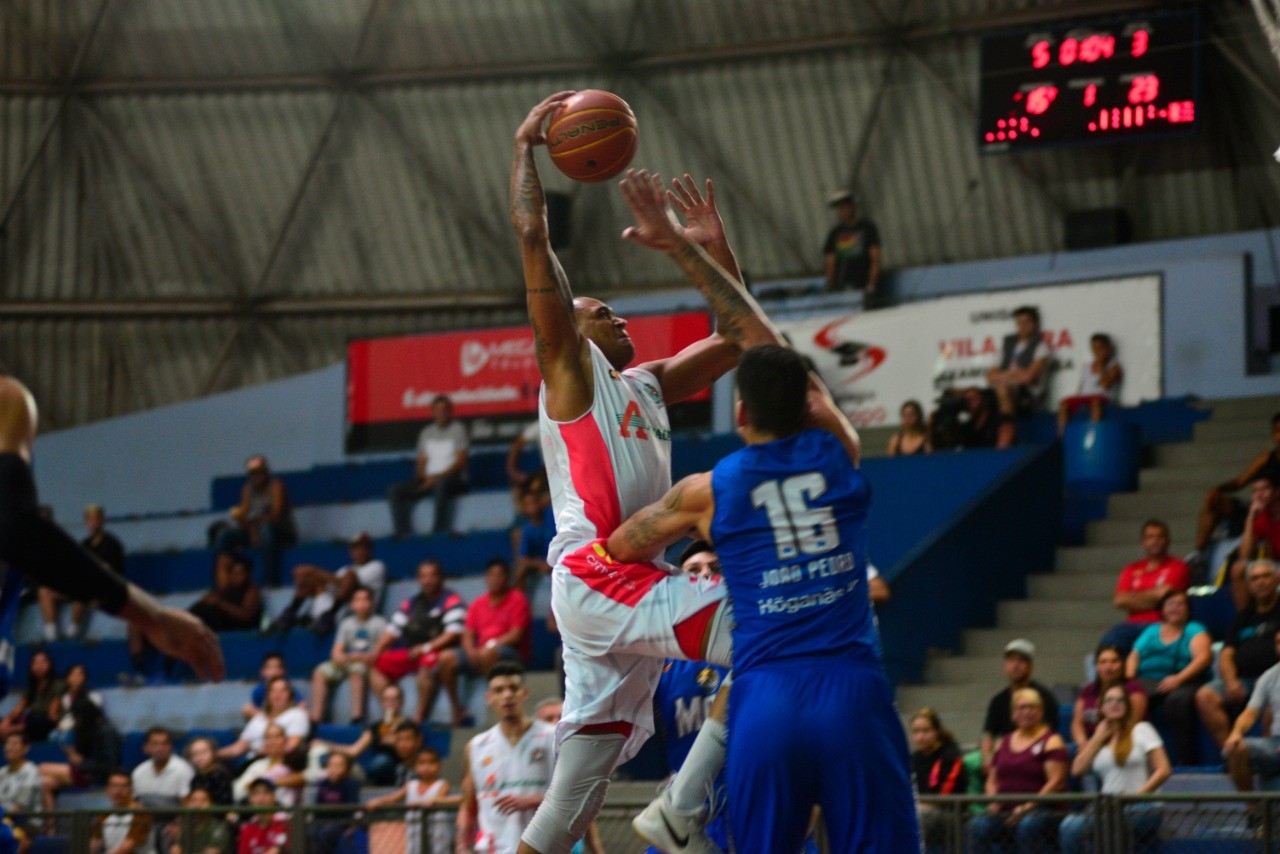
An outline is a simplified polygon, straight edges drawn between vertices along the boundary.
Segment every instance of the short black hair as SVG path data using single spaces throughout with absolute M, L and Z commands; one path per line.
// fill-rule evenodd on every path
M 113 779 L 119 777 L 123 778 L 131 787 L 132 783 L 131 771 L 122 767 L 118 767 L 111 770 L 106 777 L 107 782 L 109 782 Z
M 442 760 L 440 753 L 436 748 L 424 745 L 420 750 L 419 757 L 423 755 L 428 755 L 434 758 L 436 762 L 441 762 Z
M 495 566 L 500 566 L 506 575 L 510 576 L 511 572 L 511 567 L 509 562 L 503 558 L 495 556 L 489 559 L 485 565 L 486 572 L 491 568 Z
M 370 587 L 362 585 L 358 585 L 352 590 L 350 598 L 354 599 L 355 595 L 362 592 L 368 594 L 372 597 L 374 593 Z M 394 684 L 393 682 L 388 684 Z
M 491 681 L 496 678 L 503 677 L 518 677 L 523 681 L 526 672 L 524 667 L 518 663 L 507 661 L 500 661 L 491 668 L 486 681 Z
M 394 733 L 398 733 L 407 731 L 412 732 L 421 737 L 422 733 L 419 725 L 411 721 L 406 720 L 398 724 L 394 729 Z
M 1090 342 L 1100 342 L 1106 345 L 1110 349 L 1114 351 L 1115 348 L 1113 340 L 1109 334 L 1100 332 L 1098 332 L 1091 335 Z
M 169 739 L 171 743 L 174 741 L 173 733 L 166 727 L 162 725 L 153 725 L 145 731 L 144 738 L 144 743 L 150 739 L 154 735 L 163 735 Z
M 1021 316 L 1028 316 L 1038 327 L 1041 323 L 1040 311 L 1036 306 L 1024 305 L 1018 307 L 1013 310 L 1012 314 L 1014 318 Z
M 1157 518 L 1149 518 L 1143 522 L 1139 532 L 1144 533 L 1146 529 L 1153 527 L 1161 529 L 1166 538 L 1170 538 L 1170 530 L 1168 524 L 1162 520 Z
M 748 421 L 753 428 L 779 438 L 792 435 L 801 429 L 807 410 L 808 374 L 799 355 L 789 348 L 772 344 L 753 347 L 743 353 L 737 370 L 736 381 Z
M 681 567 L 691 558 L 698 554 L 706 552 L 714 552 L 713 546 L 705 540 L 700 539 L 696 539 L 687 546 L 681 553 L 678 559 L 677 565 Z
M 24 731 L 20 730 L 15 730 L 8 733 L 5 738 L 6 742 L 10 738 L 18 738 L 24 746 L 29 746 L 30 742 Z
M 279 652 L 267 652 L 262 658 L 260 665 L 260 667 L 264 665 L 269 661 L 273 659 L 278 659 L 283 666 L 285 663 L 285 659 L 283 654 Z

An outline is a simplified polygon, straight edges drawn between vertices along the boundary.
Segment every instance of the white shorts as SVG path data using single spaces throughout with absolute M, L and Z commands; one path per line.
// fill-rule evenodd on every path
M 563 642 L 566 683 L 564 712 L 557 734 L 557 744 L 584 727 L 617 724 L 616 731 L 629 736 L 619 761 L 630 759 L 654 731 L 652 701 L 666 658 L 697 660 L 702 657 L 700 646 L 707 629 L 727 605 L 727 588 L 717 579 L 699 579 L 660 562 L 622 564 L 609 557 L 600 539 L 564 555 L 552 574 L 552 606 Z

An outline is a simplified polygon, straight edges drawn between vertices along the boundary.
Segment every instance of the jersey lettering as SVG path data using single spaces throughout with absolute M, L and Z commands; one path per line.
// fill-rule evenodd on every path
M 630 428 L 632 420 L 636 420 L 636 426 L 634 434 L 637 439 L 645 440 L 649 438 L 645 430 L 645 421 L 638 405 L 635 401 L 629 401 L 626 407 L 620 427 L 620 435 L 624 438 L 631 438 L 633 434 Z
M 832 550 L 841 543 L 833 511 L 830 507 L 822 506 L 815 507 L 810 504 L 824 494 L 827 488 L 826 477 L 820 472 L 812 471 L 790 477 L 782 481 L 770 480 L 757 485 L 751 492 L 753 507 L 764 509 L 773 531 L 778 557 L 783 560 L 795 558 L 799 553 L 818 554 Z
M 676 737 L 682 738 L 700 729 L 706 718 L 706 708 L 705 704 L 708 698 L 700 696 L 686 698 L 677 696 L 674 704 Z

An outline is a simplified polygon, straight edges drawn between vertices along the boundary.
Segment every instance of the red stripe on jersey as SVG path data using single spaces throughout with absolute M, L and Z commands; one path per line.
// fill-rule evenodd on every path
M 596 536 L 606 537 L 622 523 L 613 462 L 600 428 L 592 414 L 572 422 L 559 425 L 561 436 L 565 443 L 573 488 L 582 501 L 586 518 L 595 528 Z
M 634 608 L 657 583 L 668 577 L 669 573 L 651 563 L 620 563 L 611 558 L 605 549 L 603 540 L 597 540 L 563 557 L 562 563 L 573 575 L 581 580 L 594 591 L 618 603 Z

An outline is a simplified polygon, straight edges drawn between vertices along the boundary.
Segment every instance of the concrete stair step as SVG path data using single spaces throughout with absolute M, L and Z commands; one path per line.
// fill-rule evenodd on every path
M 1120 570 L 1129 563 L 1140 558 L 1142 554 L 1137 545 L 1136 541 L 1125 545 L 1100 545 L 1058 548 L 1056 558 L 1056 571 L 1061 574 L 1078 574 L 1091 575 L 1097 573 L 1110 572 L 1114 578 L 1118 578 Z
M 1157 446 L 1154 453 L 1155 461 L 1159 466 L 1182 467 L 1224 466 L 1242 468 L 1263 448 L 1257 443 L 1235 440 L 1203 441 L 1170 444 Z
M 1224 400 L 1206 401 L 1205 403 L 1212 411 L 1214 420 L 1223 419 L 1239 419 L 1248 418 L 1269 419 L 1272 415 L 1280 410 L 1280 396 L 1268 396 L 1264 397 L 1238 398 Z
M 1138 482 L 1140 492 L 1150 489 L 1187 490 L 1199 490 L 1202 495 L 1210 487 L 1233 477 L 1243 469 L 1243 464 L 1212 464 L 1148 468 L 1140 470 Z
M 1001 658 L 992 656 L 937 656 L 929 661 L 926 667 L 926 679 L 932 685 L 985 683 L 991 681 L 998 681 L 1001 677 Z M 1063 684 L 1078 684 L 1084 681 L 1083 654 L 1066 653 L 1055 651 L 1049 654 L 1041 653 L 1038 646 L 1038 652 L 1035 662 L 1035 678 L 1046 685 Z
M 1098 600 L 1071 600 L 1067 601 L 1003 601 L 997 605 L 998 620 L 1000 627 L 1017 634 L 1039 627 L 1052 627 L 1090 629 L 1101 635 L 1105 630 L 1118 621 L 1112 608 Z M 1083 648 L 1081 653 L 1093 648 L 1091 644 Z
M 963 635 L 962 648 L 967 656 L 986 656 L 995 661 L 1002 657 L 1005 645 L 1016 637 L 1024 637 L 1036 644 L 1038 656 L 1054 650 L 1069 651 L 1078 655 L 1080 660 L 1095 647 L 1101 635 L 1091 628 L 1059 627 L 1048 627 L 1038 626 L 1019 631 L 1010 628 L 982 629 L 967 629 Z
M 1133 519 L 1108 519 L 1090 522 L 1087 527 L 1086 540 L 1089 545 L 1101 545 L 1128 546 L 1137 551 L 1139 534 Z M 1172 554 L 1183 554 L 1189 551 L 1194 541 L 1197 519 L 1195 515 L 1183 515 L 1177 516 L 1166 514 L 1162 518 L 1169 526 L 1173 542 L 1170 550 Z
M 1132 520 L 1134 524 L 1134 541 L 1138 541 L 1141 521 L 1152 518 L 1165 518 L 1169 516 L 1193 516 L 1199 512 L 1203 499 L 1204 489 L 1186 488 L 1177 489 L 1156 487 L 1138 492 L 1112 495 L 1108 502 L 1107 518 L 1111 520 Z
M 1270 426 L 1269 417 L 1254 417 L 1235 419 L 1213 419 L 1197 423 L 1194 428 L 1195 441 L 1220 441 L 1233 440 L 1258 444 L 1261 449 L 1270 441 Z
M 1059 601 L 1085 601 L 1096 602 L 1101 607 L 1109 607 L 1117 578 L 1118 572 L 1085 573 L 1035 575 L 1028 578 L 1028 601 L 1044 600 Z

